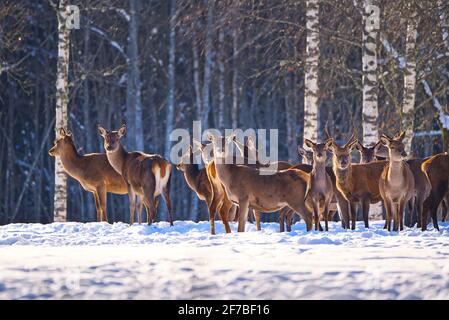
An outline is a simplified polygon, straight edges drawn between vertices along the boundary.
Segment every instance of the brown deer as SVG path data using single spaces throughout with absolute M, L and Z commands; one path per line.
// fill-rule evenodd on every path
M 405 137 L 405 131 L 396 138 L 391 138 L 385 134 L 381 136 L 380 141 L 389 149 L 389 159 L 388 163 L 384 168 L 379 181 L 379 190 L 381 194 L 387 214 L 386 218 L 387 226 L 387 230 L 391 232 L 391 221 L 393 217 L 394 222 L 393 231 L 403 230 L 404 221 L 403 217 L 405 206 L 409 200 L 414 197 L 415 189 L 415 179 L 409 165 L 404 161 L 407 155 L 404 150 L 403 138 Z
M 439 230 L 437 218 L 437 212 L 438 208 L 449 192 L 449 153 L 442 153 L 433 156 L 423 162 L 421 167 L 423 172 L 425 173 L 431 186 L 431 190 L 429 196 L 425 201 L 423 207 L 423 211 L 421 223 L 421 227 L 422 231 L 427 230 L 427 223 L 429 215 L 432 219 L 435 230 Z
M 358 163 L 369 163 L 378 160 L 384 160 L 388 158 L 388 149 L 384 146 L 382 145 L 381 141 L 379 141 L 373 145 L 369 146 L 365 146 L 359 142 L 356 143 L 355 148 L 360 154 L 360 162 Z
M 126 184 L 121 175 L 116 172 L 109 163 L 106 154 L 96 153 L 81 155 L 78 153 L 73 140 L 72 134 L 63 128 L 59 128 L 59 136 L 55 141 L 54 145 L 49 151 L 49 155 L 53 157 L 59 157 L 66 173 L 70 176 L 78 181 L 85 190 L 93 194 L 95 201 L 98 222 L 107 221 L 107 192 L 115 194 L 128 194 Z
M 301 159 L 302 159 L 301 163 L 312 165 L 313 163 L 313 152 L 304 148 L 300 146 L 298 146 L 298 154 Z
M 183 172 L 186 181 L 188 185 L 197 195 L 199 199 L 205 201 L 208 207 L 210 223 L 210 231 L 212 235 L 215 235 L 215 213 L 218 211 L 225 227 L 226 233 L 230 233 L 231 231 L 228 221 L 228 212 L 224 213 L 223 210 L 217 210 L 218 201 L 214 201 L 214 196 L 213 189 L 208 177 L 206 169 L 199 169 L 198 165 L 193 163 L 194 154 L 191 146 L 189 146 L 188 152 L 183 156 L 180 163 L 175 167 L 179 170 Z
M 325 221 L 325 230 L 328 231 L 329 211 L 330 203 L 333 198 L 333 184 L 331 179 L 326 172 L 326 166 L 328 143 L 331 143 L 332 141 L 325 143 L 315 143 L 307 139 L 304 140 L 305 145 L 311 149 L 313 154 L 313 166 L 312 170 L 309 174 L 308 185 L 305 197 L 307 199 L 308 195 L 312 199 L 314 215 L 315 230 L 318 232 L 320 224 L 320 218 L 322 214 Z
M 308 175 L 300 170 L 292 169 L 278 171 L 271 175 L 260 175 L 261 169 L 243 165 L 225 164 L 225 159 L 230 156 L 228 152 L 229 148 L 227 145 L 232 142 L 232 137 L 223 138 L 214 136 L 209 133 L 208 138 L 212 143 L 215 163 L 217 175 L 224 187 L 227 195 L 231 201 L 239 206 L 239 219 L 238 232 L 244 232 L 249 208 L 264 212 L 273 212 L 287 206 L 298 212 L 305 221 L 308 232 L 312 226 L 311 221 L 312 215 L 310 210 L 305 206 L 305 192 L 307 187 Z
M 283 170 L 291 168 L 293 165 L 288 162 L 284 161 L 279 161 L 272 163 L 262 164 L 259 160 L 258 152 L 255 144 L 251 137 L 248 137 L 246 145 L 240 142 L 235 135 L 232 135 L 232 140 L 236 145 L 240 152 L 244 156 L 245 164 L 257 168 L 266 168 L 271 165 L 273 165 L 279 170 Z M 260 216 L 261 212 L 254 210 L 250 209 L 254 216 L 256 224 L 256 228 L 259 232 L 261 229 Z M 255 164 L 248 164 L 247 158 L 252 159 Z M 289 216 L 290 220 L 293 216 L 292 214 Z M 236 217 L 238 220 L 238 215 Z
M 421 227 L 421 218 L 424 202 L 427 198 L 430 192 L 430 185 L 425 174 L 421 171 L 421 164 L 427 159 L 412 159 L 406 161 L 409 165 L 415 179 L 415 196 L 408 203 L 407 210 L 408 208 L 408 219 L 410 223 L 409 226 L 413 226 L 413 212 L 416 207 L 418 227 Z M 388 149 L 380 140 L 372 146 L 366 147 L 358 142 L 355 147 L 360 152 L 360 163 L 369 163 L 381 159 L 389 159 Z M 387 229 L 387 221 L 385 221 L 384 229 Z M 400 133 L 397 133 L 394 138 L 400 137 Z
M 126 126 L 122 125 L 118 131 L 109 131 L 100 126 L 98 127 L 99 133 L 104 139 L 104 147 L 106 151 L 107 158 L 112 167 L 124 178 L 127 186 L 130 202 L 130 224 L 134 224 L 135 200 L 136 195 L 141 197 L 147 213 L 147 220 L 148 224 L 152 223 L 155 217 L 156 205 L 156 199 L 161 193 L 168 209 L 169 221 L 171 226 L 173 226 L 173 221 L 170 196 L 169 197 L 171 170 L 171 164 L 161 156 L 156 154 L 152 155 L 139 152 L 127 152 L 121 142 L 121 138 L 126 134 Z M 138 207 L 138 222 L 141 223 L 141 208 Z
M 346 201 L 346 203 L 338 201 L 340 208 L 348 204 L 349 217 L 351 218 L 351 229 L 355 229 L 356 219 L 356 212 L 357 204 L 361 202 L 365 228 L 369 228 L 369 209 L 370 205 L 381 201 L 379 189 L 379 179 L 384 167 L 388 163 L 385 161 L 377 161 L 365 164 L 352 164 L 350 153 L 355 146 L 357 142 L 354 132 L 348 142 L 344 145 L 340 146 L 332 139 L 329 147 L 333 154 L 332 163 L 333 161 L 333 169 L 336 179 L 336 186 L 338 190 L 342 194 Z

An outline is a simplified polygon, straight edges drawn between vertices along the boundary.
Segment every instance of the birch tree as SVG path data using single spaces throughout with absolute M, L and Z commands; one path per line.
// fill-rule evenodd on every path
M 167 99 L 166 122 L 166 132 L 165 136 L 166 140 L 165 149 L 165 156 L 168 158 L 170 154 L 171 143 L 170 139 L 170 135 L 173 130 L 173 126 L 175 103 L 174 99 L 175 91 L 175 74 L 176 35 L 176 0 L 170 0 L 170 9 L 169 32 L 169 48 L 168 71 L 168 88 Z
M 218 112 L 218 129 L 224 129 L 225 125 L 225 61 L 224 63 L 225 55 L 224 36 L 224 32 L 223 28 L 220 28 L 218 36 L 219 48 L 218 68 L 219 73 L 218 78 L 219 85 Z
M 131 148 L 135 148 L 142 151 L 144 147 L 143 138 L 142 112 L 141 91 L 141 85 L 139 65 L 138 34 L 139 25 L 138 16 L 138 11 L 140 4 L 140 0 L 130 0 L 130 15 L 128 41 L 127 62 L 128 68 L 127 77 L 127 110 L 129 137 L 133 137 L 135 141 L 130 141 Z
M 378 138 L 378 127 L 377 123 L 378 115 L 378 90 L 377 67 L 377 37 L 379 26 L 379 7 L 373 4 L 373 0 L 364 0 L 363 22 L 364 26 L 362 40 L 362 68 L 363 98 L 362 115 L 363 137 L 363 142 L 366 144 L 372 144 L 377 142 Z
M 206 28 L 205 51 L 204 73 L 203 88 L 203 94 L 202 101 L 203 105 L 202 110 L 202 122 L 204 126 L 208 127 L 210 108 L 210 88 L 211 76 L 213 48 L 213 29 L 214 7 L 215 0 L 206 0 L 207 8 L 207 23 Z
M 319 47 L 319 0 L 306 0 L 306 49 L 305 74 L 305 86 L 304 119 L 304 139 L 309 139 L 313 141 L 317 141 L 318 135 L 318 77 Z
M 417 37 L 418 17 L 415 10 L 411 10 L 407 23 L 406 44 L 406 67 L 404 79 L 404 86 L 403 105 L 402 114 L 403 112 L 402 125 L 406 133 L 404 140 L 405 150 L 411 156 L 414 119 L 414 111 L 416 91 L 416 43 Z
M 67 124 L 68 86 L 69 50 L 70 52 L 70 30 L 68 27 L 68 0 L 60 0 L 58 10 L 57 8 L 58 26 L 58 51 L 57 68 L 56 91 L 56 120 L 55 125 L 56 133 L 56 137 L 59 137 L 59 128 L 67 128 Z M 54 220 L 59 222 L 67 220 L 67 177 L 59 157 L 57 157 L 55 163 L 55 181 L 54 204 Z

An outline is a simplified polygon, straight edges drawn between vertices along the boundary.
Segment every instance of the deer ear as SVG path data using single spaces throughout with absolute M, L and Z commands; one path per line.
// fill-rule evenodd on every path
M 328 150 L 331 150 L 333 146 L 334 143 L 333 138 L 330 138 L 325 141 L 325 145 Z
M 390 144 L 390 140 L 387 136 L 383 135 L 380 137 L 380 141 L 382 145 L 387 146 Z
M 66 136 L 67 134 L 64 128 L 62 126 L 59 130 L 59 135 L 62 137 Z
M 312 149 L 314 149 L 315 145 L 315 143 L 314 143 L 310 140 L 309 139 L 305 139 L 304 142 L 304 144 L 308 147 Z
M 360 152 L 364 151 L 363 150 L 363 146 L 358 140 L 357 143 L 354 145 L 355 149 L 359 151 Z
M 203 144 L 199 141 L 195 139 L 193 139 L 193 144 L 194 144 L 202 151 L 205 147 L 206 145 Z
M 108 131 L 99 125 L 98 127 L 98 131 L 101 136 L 104 137 L 106 136 L 107 132 Z
M 213 134 L 209 132 L 207 132 L 206 137 L 207 140 L 213 142 L 215 138 Z
M 126 126 L 127 125 L 123 124 L 118 131 L 118 134 L 120 138 L 124 136 L 126 133 Z
M 406 132 L 404 131 L 403 131 L 399 134 L 398 139 L 398 140 L 402 142 L 405 137 Z
M 301 157 L 305 157 L 307 155 L 307 151 L 301 146 L 298 146 L 298 153 Z

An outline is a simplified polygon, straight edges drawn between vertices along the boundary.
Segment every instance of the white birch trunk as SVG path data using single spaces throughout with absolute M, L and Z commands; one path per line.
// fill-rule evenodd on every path
M 218 61 L 219 79 L 219 93 L 218 124 L 218 128 L 221 130 L 225 128 L 225 68 L 224 61 L 225 57 L 224 36 L 224 32 L 223 28 L 220 28 L 218 37 L 219 47 L 220 52 Z
M 170 154 L 171 142 L 169 137 L 173 129 L 174 114 L 175 104 L 174 98 L 175 92 L 175 69 L 176 37 L 176 0 L 170 0 L 170 10 L 169 33 L 169 52 L 168 75 L 168 85 L 167 102 L 166 125 L 166 134 L 165 155 L 168 159 Z
M 68 15 L 67 6 L 68 5 L 67 0 L 60 0 L 58 11 L 58 52 L 56 90 L 56 123 L 55 121 L 56 136 L 58 137 L 60 127 L 67 128 L 67 116 L 68 94 L 68 74 L 69 62 L 70 40 L 70 30 L 66 24 Z M 55 181 L 54 204 L 54 221 L 59 222 L 67 221 L 67 177 L 59 157 L 57 157 L 55 163 Z
M 205 56 L 204 71 L 203 92 L 203 96 L 202 101 L 203 105 L 202 110 L 202 120 L 203 126 L 208 127 L 210 108 L 210 91 L 211 71 L 212 65 L 213 43 L 213 27 L 214 5 L 214 1 L 207 1 L 207 5 L 208 9 L 207 18 L 206 34 L 205 45 Z
M 195 38 L 193 42 L 192 50 L 193 56 L 193 78 L 195 91 L 196 105 L 196 120 L 201 120 L 202 110 L 201 90 L 200 71 L 199 69 L 200 67 L 199 49 L 198 42 L 196 35 Z
M 231 112 L 232 128 L 235 129 L 238 127 L 238 103 L 239 95 L 238 72 L 238 31 L 237 26 L 234 26 L 233 31 L 233 49 L 232 60 L 233 64 L 232 85 L 232 105 Z
M 402 120 L 403 120 L 402 126 L 406 133 L 404 140 L 405 150 L 411 156 L 413 132 L 414 118 L 414 110 L 416 91 L 416 46 L 417 34 L 418 18 L 414 10 L 408 20 L 406 39 L 406 67 L 404 79 L 404 87 L 403 110 L 402 109 L 403 116 Z
M 318 77 L 319 47 L 319 0 L 309 0 L 305 2 L 307 7 L 306 38 L 307 43 L 306 46 L 305 79 L 305 91 L 304 114 L 304 133 L 303 138 L 317 141 L 318 135 L 318 95 L 319 91 L 318 84 Z
M 130 15 L 128 41 L 128 67 L 127 100 L 127 112 L 129 136 L 134 139 L 134 143 L 131 142 L 130 147 L 139 150 L 144 150 L 143 135 L 142 113 L 141 92 L 141 88 L 138 51 L 138 16 L 139 0 L 130 0 Z
M 377 142 L 378 138 L 378 128 L 377 124 L 378 114 L 378 90 L 377 67 L 377 36 L 379 28 L 379 8 L 372 3 L 372 0 L 365 0 L 364 4 L 363 21 L 364 27 L 362 40 L 363 44 L 362 51 L 362 58 L 363 74 L 362 78 L 363 86 L 363 105 L 362 114 L 363 136 L 363 143 L 368 145 Z

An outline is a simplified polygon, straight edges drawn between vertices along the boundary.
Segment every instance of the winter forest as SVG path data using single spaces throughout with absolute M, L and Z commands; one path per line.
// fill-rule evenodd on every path
M 407 131 L 406 148 L 412 156 L 423 157 L 449 150 L 449 2 L 442 0 L 306 0 L 166 0 L 1 0 L 0 7 L 0 225 L 15 222 L 52 222 L 54 218 L 55 189 L 63 196 L 67 185 L 67 220 L 84 222 L 96 220 L 94 197 L 77 182 L 55 169 L 55 159 L 48 155 L 58 127 L 66 127 L 71 131 L 79 153 L 104 152 L 103 141 L 96 128 L 99 124 L 110 129 L 118 129 L 123 122 L 127 124 L 126 145 L 128 149 L 168 155 L 170 147 L 169 133 L 177 127 L 191 130 L 193 121 L 199 120 L 204 128 L 279 128 L 279 159 L 299 163 L 297 145 L 303 145 L 304 137 L 323 141 L 325 126 L 337 140 L 346 141 L 353 131 L 365 145 L 376 142 L 381 132 L 393 135 L 400 130 Z M 207 206 L 189 189 L 181 172 L 173 168 L 171 185 L 172 203 L 175 220 L 208 220 Z M 108 194 L 108 220 L 129 222 L 128 196 Z M 79 27 L 67 28 L 66 5 L 74 5 L 79 11 Z M 159 206 L 158 219 L 167 221 L 164 204 Z M 264 221 L 277 221 L 278 214 L 264 215 Z M 59 182 L 55 188 L 55 172 Z

